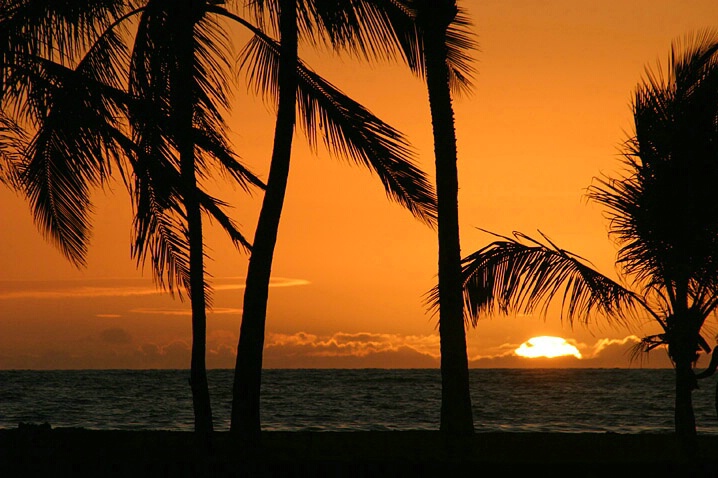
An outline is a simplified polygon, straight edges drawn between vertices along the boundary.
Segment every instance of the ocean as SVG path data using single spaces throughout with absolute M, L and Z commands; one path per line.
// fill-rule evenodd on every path
M 477 432 L 570 432 L 661 433 L 673 431 L 674 371 L 663 369 L 473 369 L 470 373 L 474 421 Z M 189 372 L 184 370 L 94 371 L 0 371 L 0 428 L 15 428 L 20 423 L 48 423 L 55 427 L 81 427 L 90 429 L 155 430 L 193 430 L 191 395 L 188 383 Z M 267 370 L 263 371 L 262 424 L 266 431 L 360 431 L 383 430 L 438 430 L 440 404 L 440 371 L 435 369 L 301 369 L 297 370 Z M 228 430 L 233 370 L 209 370 L 209 380 L 216 431 Z M 700 381 L 701 388 L 694 392 L 694 406 L 699 434 L 718 434 L 718 421 L 714 405 L 715 379 Z

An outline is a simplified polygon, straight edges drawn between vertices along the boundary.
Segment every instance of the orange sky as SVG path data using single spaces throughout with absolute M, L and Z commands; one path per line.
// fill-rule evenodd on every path
M 462 252 L 467 255 L 491 240 L 476 227 L 507 234 L 516 229 L 533 235 L 538 228 L 560 245 L 590 259 L 603 273 L 614 274 L 615 246 L 607 239 L 607 225 L 598 207 L 587 203 L 583 194 L 594 176 L 619 170 L 618 148 L 631 128 L 630 97 L 646 66 L 666 57 L 672 40 L 694 30 L 718 25 L 718 2 L 707 0 L 578 1 L 574 0 L 462 0 L 473 20 L 480 44 L 475 94 L 455 101 L 459 157 Z M 434 285 L 436 270 L 436 235 L 395 204 L 388 202 L 375 176 L 343 161 L 311 153 L 298 134 L 274 266 L 267 330 L 266 367 L 438 367 L 438 338 L 435 318 L 426 313 L 422 295 Z M 126 192 L 121 185 L 97 194 L 94 235 L 87 268 L 78 272 L 41 238 L 21 197 L 0 188 L 3 227 L 0 231 L 0 368 L 186 368 L 189 364 L 189 306 L 155 290 L 149 271 L 138 271 L 129 255 L 131 213 Z M 541 317 L 488 317 L 467 333 L 471 367 L 536 366 L 638 367 L 624 353 L 637 337 L 657 331 L 648 320 L 629 329 L 613 328 L 601 321 L 590 329 L 561 323 L 556 314 L 544 321 Z M 411 139 L 424 169 L 433 177 L 432 141 L 425 86 L 400 66 L 385 64 L 369 65 L 306 50 L 305 61 Z M 208 265 L 216 289 L 208 326 L 209 367 L 232 367 L 241 315 L 243 278 L 248 260 L 210 226 L 207 241 L 212 260 Z M 231 137 L 244 162 L 266 179 L 273 123 L 269 109 L 240 86 L 235 99 Z M 561 335 L 576 345 L 584 358 L 529 359 L 513 356 L 513 349 L 534 335 Z M 260 201 L 218 181 L 217 194 L 234 205 L 233 216 L 251 238 Z M 641 366 L 670 366 L 661 350 Z

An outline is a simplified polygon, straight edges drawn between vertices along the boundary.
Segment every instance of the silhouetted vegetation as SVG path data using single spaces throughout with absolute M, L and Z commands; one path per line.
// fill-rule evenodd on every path
M 228 144 L 221 109 L 227 107 L 228 36 L 211 17 L 222 10 L 212 3 L 168 0 L 79 2 L 28 0 L 7 3 L 0 25 L 5 38 L 2 69 L 4 123 L 26 128 L 26 135 L 14 134 L 21 161 L 19 181 L 31 204 L 37 223 L 75 265 L 84 266 L 90 227 L 91 190 L 107 185 L 114 165 L 131 192 L 135 213 L 133 254 L 142 265 L 149 256 L 158 285 L 173 291 L 179 287 L 187 290 L 192 308 L 193 343 L 190 378 L 197 432 L 212 431 L 212 418 L 207 387 L 205 360 L 206 305 L 209 289 L 205 279 L 201 213 L 214 217 L 237 245 L 249 249 L 249 244 L 222 209 L 222 203 L 201 189 L 198 178 L 208 176 L 214 167 L 222 168 L 245 189 L 262 183 L 237 161 Z M 132 37 L 130 26 L 137 27 Z
M 692 367 L 700 351 L 710 352 L 710 347 L 700 333 L 706 319 L 714 313 L 718 304 L 718 207 L 714 193 L 718 176 L 718 33 L 705 32 L 673 45 L 666 72 L 648 70 L 647 77 L 637 88 L 633 102 L 635 133 L 626 143 L 624 161 L 626 172 L 622 178 L 600 178 L 589 190 L 588 197 L 607 209 L 610 231 L 619 246 L 617 266 L 630 284 L 629 288 L 596 271 L 583 259 L 559 247 L 544 236 L 544 242 L 516 232 L 515 238 L 503 237 L 463 259 L 464 305 L 473 321 L 496 310 L 503 313 L 531 313 L 540 307 L 544 314 L 553 298 L 560 298 L 565 316 L 570 320 L 580 320 L 588 324 L 594 316 L 601 315 L 611 322 L 626 322 L 646 315 L 658 323 L 664 332 L 643 339 L 636 352 L 649 351 L 663 344 L 675 366 L 675 432 L 690 449 L 697 438 L 691 396 L 697 382 Z
M 269 284 L 274 251 L 287 183 L 294 128 L 298 118 L 311 145 L 316 146 L 319 134 L 332 154 L 348 158 L 376 172 L 389 196 L 404 206 L 421 220 L 432 225 L 436 215 L 436 200 L 430 183 L 416 166 L 407 141 L 398 131 L 380 120 L 306 67 L 297 57 L 297 44 L 300 35 L 316 42 L 323 36 L 336 48 L 355 50 L 366 56 L 388 51 L 396 40 L 384 10 L 387 6 L 395 16 L 394 6 L 388 2 L 361 1 L 353 2 L 326 2 L 283 0 L 253 3 L 258 21 L 267 16 L 269 25 L 279 32 L 280 42 L 276 46 L 259 35 L 246 47 L 243 61 L 256 88 L 272 96 L 278 105 L 270 173 L 254 239 L 254 247 L 249 264 L 244 295 L 243 312 L 235 370 L 231 430 L 244 438 L 256 438 L 260 431 L 260 396 L 262 363 Z
M 193 332 L 191 378 L 196 430 L 205 433 L 213 430 L 205 367 L 206 312 L 210 289 L 205 279 L 202 214 L 215 218 L 240 248 L 249 249 L 250 245 L 222 209 L 223 204 L 201 188 L 202 179 L 222 168 L 245 189 L 263 184 L 236 160 L 227 140 L 223 111 L 229 107 L 227 93 L 230 64 L 229 34 L 216 19 L 228 18 L 254 35 L 242 54 L 241 62 L 257 92 L 278 96 L 279 105 L 270 183 L 261 214 L 249 272 L 239 365 L 250 372 L 239 376 L 235 387 L 239 403 L 248 396 L 246 427 L 259 432 L 259 382 L 271 261 L 285 189 L 297 106 L 310 145 L 316 146 L 319 134 L 330 151 L 373 169 L 391 197 L 428 225 L 436 220 L 436 201 L 432 186 L 415 164 L 411 148 L 403 136 L 306 67 L 297 57 L 297 39 L 299 32 L 317 42 L 316 25 L 333 45 L 370 56 L 382 50 L 388 56 L 394 36 L 380 5 L 370 1 L 355 3 L 253 2 L 255 22 L 266 29 L 280 32 L 281 43 L 242 17 L 237 3 L 158 0 L 79 2 L 20 0 L 8 2 L 0 17 L 2 98 L 2 180 L 25 191 L 40 226 L 74 264 L 84 266 L 90 227 L 91 191 L 108 183 L 114 165 L 131 193 L 135 210 L 133 254 L 141 265 L 150 260 L 158 285 L 171 291 L 186 291 L 191 301 Z M 19 160 L 22 174 L 14 174 Z
M 417 30 L 417 43 L 406 48 L 405 52 L 413 69 L 425 77 L 428 91 L 433 131 L 438 209 L 438 277 L 437 302 L 439 306 L 439 323 L 442 381 L 441 430 L 450 433 L 470 433 L 474 430 L 469 385 L 468 362 L 463 314 L 458 206 L 458 177 L 456 136 L 451 93 L 469 89 L 472 70 L 468 53 L 476 47 L 469 29 L 470 23 L 453 0 L 412 0 L 403 2 L 410 10 Z

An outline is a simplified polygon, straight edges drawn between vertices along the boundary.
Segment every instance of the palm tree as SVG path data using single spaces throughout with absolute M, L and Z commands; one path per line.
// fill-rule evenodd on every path
M 187 290 L 191 301 L 193 331 L 191 379 L 196 431 L 207 435 L 213 428 L 204 360 L 207 286 L 204 275 L 201 213 L 203 209 L 225 228 L 235 243 L 248 249 L 249 245 L 223 211 L 219 202 L 199 188 L 197 175 L 206 175 L 211 159 L 231 174 L 243 187 L 262 184 L 235 160 L 224 136 L 225 126 L 217 106 L 226 106 L 225 76 L 214 56 L 227 38 L 217 26 L 190 8 L 190 3 L 150 0 L 140 8 L 125 12 L 126 2 L 108 2 L 113 9 L 97 9 L 94 3 L 66 7 L 71 12 L 78 11 L 87 31 L 81 38 L 85 50 L 76 55 L 72 48 L 60 48 L 59 63 L 53 61 L 54 44 L 65 45 L 67 38 L 56 36 L 58 21 L 49 22 L 49 34 L 41 30 L 30 38 L 39 38 L 37 46 L 11 41 L 3 56 L 7 99 L 18 106 L 19 115 L 26 123 L 38 125 L 30 144 L 22 151 L 26 158 L 21 179 L 38 222 L 73 263 L 83 265 L 89 228 L 90 188 L 106 183 L 113 159 L 129 185 L 126 162 L 130 163 L 134 181 L 132 188 L 136 211 L 134 255 L 141 264 L 150 255 L 157 282 L 173 291 L 177 283 Z M 34 15 L 53 18 L 51 7 L 37 1 L 17 2 L 15 11 L 2 24 L 11 33 Z M 131 58 L 116 31 L 120 22 L 134 15 L 141 15 Z M 69 32 L 80 27 L 70 20 Z
M 369 45 L 389 45 L 396 41 L 393 32 L 382 13 L 382 2 L 325 2 L 284 0 L 277 2 L 255 2 L 258 19 L 268 11 L 280 35 L 279 46 L 258 34 L 245 51 L 244 64 L 251 65 L 251 77 L 256 88 L 264 88 L 277 97 L 277 115 L 273 150 L 267 187 L 259 218 L 247 275 L 234 384 L 231 431 L 246 439 L 256 439 L 260 431 L 260 395 L 262 362 L 269 284 L 273 256 L 286 189 L 297 108 L 310 144 L 316 146 L 318 133 L 323 133 L 325 145 L 333 152 L 352 159 L 376 172 L 389 195 L 426 223 L 432 224 L 435 217 L 435 198 L 431 187 L 421 171 L 414 166 L 408 144 L 402 136 L 306 67 L 298 58 L 297 49 L 300 32 L 313 38 L 312 25 L 327 34 L 334 45 L 358 49 L 364 55 L 375 53 Z
M 206 434 L 213 430 L 210 401 L 206 370 L 206 315 L 208 288 L 205 278 L 202 224 L 202 210 L 209 201 L 213 210 L 218 211 L 218 204 L 203 194 L 198 186 L 200 171 L 206 171 L 207 161 L 212 157 L 220 167 L 227 168 L 245 187 L 247 178 L 256 185 L 261 183 L 236 163 L 223 132 L 227 129 L 218 107 L 228 108 L 226 89 L 228 47 L 228 36 L 209 14 L 210 2 L 149 0 L 144 8 L 137 31 L 130 70 L 130 96 L 150 100 L 149 103 L 132 102 L 129 108 L 130 123 L 135 133 L 135 142 L 140 145 L 139 164 L 166 164 L 178 186 L 177 202 L 153 202 L 167 178 L 166 174 L 157 175 L 147 166 L 143 167 L 136 191 L 138 195 L 138 224 L 144 233 L 153 231 L 151 224 L 158 224 L 157 214 L 164 214 L 165 221 L 155 232 L 174 231 L 168 238 L 162 237 L 162 243 L 150 242 L 145 234 L 137 236 L 135 252 L 143 257 L 148 245 L 156 246 L 151 252 L 156 269 L 159 262 L 174 253 L 174 266 L 190 298 L 192 317 L 191 385 L 195 415 L 195 431 Z M 227 217 L 220 221 L 237 244 L 249 250 L 249 245 Z M 183 237 L 183 243 L 172 242 L 175 236 Z
M 457 434 L 473 433 L 473 423 L 462 299 L 460 241 L 458 211 L 458 178 L 456 137 L 451 93 L 469 92 L 473 69 L 468 54 L 477 46 L 469 30 L 470 22 L 454 0 L 398 0 L 394 2 L 403 10 L 404 15 L 394 16 L 395 24 L 402 24 L 407 18 L 413 20 L 416 31 L 412 34 L 406 26 L 399 29 L 400 40 L 410 68 L 426 80 L 432 121 L 438 207 L 438 287 L 436 299 L 439 304 L 439 323 L 441 358 L 442 396 L 440 429 L 448 433 Z
M 503 237 L 463 259 L 464 303 L 472 321 L 497 309 L 504 313 L 530 313 L 541 305 L 545 316 L 547 306 L 557 295 L 561 297 L 563 313 L 571 320 L 579 319 L 587 323 L 596 315 L 603 315 L 607 320 L 624 322 L 647 313 L 662 328 L 662 333 L 644 338 L 637 350 L 645 352 L 664 344 L 675 367 L 675 433 L 690 450 L 695 449 L 696 429 L 691 396 L 697 382 L 692 367 L 701 350 L 709 352 L 710 348 L 701 334 L 702 326 L 718 307 L 718 208 L 713 193 L 718 175 L 718 32 L 704 32 L 672 46 L 667 73 L 648 71 L 647 78 L 637 88 L 633 102 L 635 134 L 626 144 L 625 159 L 626 175 L 617 179 L 604 178 L 589 189 L 589 198 L 607 208 L 611 234 L 620 246 L 616 263 L 631 285 L 631 289 L 595 271 L 586 261 L 558 247 L 544 236 L 545 243 L 517 233 L 514 239 Z
M 29 158 L 24 183 L 39 224 L 74 264 L 84 264 L 89 226 L 90 188 L 102 186 L 110 175 L 110 160 L 114 160 L 133 192 L 136 214 L 133 253 L 142 264 L 149 256 L 158 284 L 173 291 L 178 284 L 189 292 L 193 313 L 192 385 L 196 430 L 206 432 L 212 428 L 203 362 L 206 284 L 203 277 L 200 209 L 212 215 L 239 245 L 249 246 L 220 207 L 220 203 L 197 187 L 197 169 L 208 171 L 207 161 L 214 159 L 244 186 L 260 183 L 234 159 L 223 134 L 225 127 L 217 106 L 227 107 L 223 71 L 227 64 L 226 35 L 213 18 L 224 17 L 235 21 L 255 34 L 246 55 L 271 77 L 279 61 L 279 45 L 261 30 L 226 8 L 222 2 L 177 3 L 167 0 L 127 2 L 107 0 L 83 4 L 34 0 L 17 0 L 2 18 L 0 33 L 10 32 L 8 47 L 3 53 L 3 76 L 4 91 L 28 123 L 40 125 L 24 155 Z M 411 162 L 405 139 L 298 61 L 298 82 L 306 129 L 314 145 L 320 123 L 328 146 L 339 152 L 350 151 L 353 158 L 376 171 L 390 195 L 429 223 L 433 218 L 435 200 L 430 186 Z M 121 26 L 135 16 L 140 16 L 130 55 L 122 40 Z M 59 63 L 40 54 L 59 50 Z M 40 38 L 33 49 L 21 42 L 28 38 Z M 24 25 L 33 25 L 38 33 L 27 35 Z M 67 34 L 57 27 L 60 22 L 69 24 Z M 339 31 L 333 35 L 340 40 L 347 35 Z

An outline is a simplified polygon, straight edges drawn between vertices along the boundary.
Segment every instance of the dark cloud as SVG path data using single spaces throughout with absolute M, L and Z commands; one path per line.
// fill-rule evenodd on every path
M 109 344 L 118 345 L 122 345 L 129 344 L 133 341 L 131 334 L 124 329 L 118 328 L 110 328 L 104 330 L 100 332 L 100 338 L 102 342 Z

